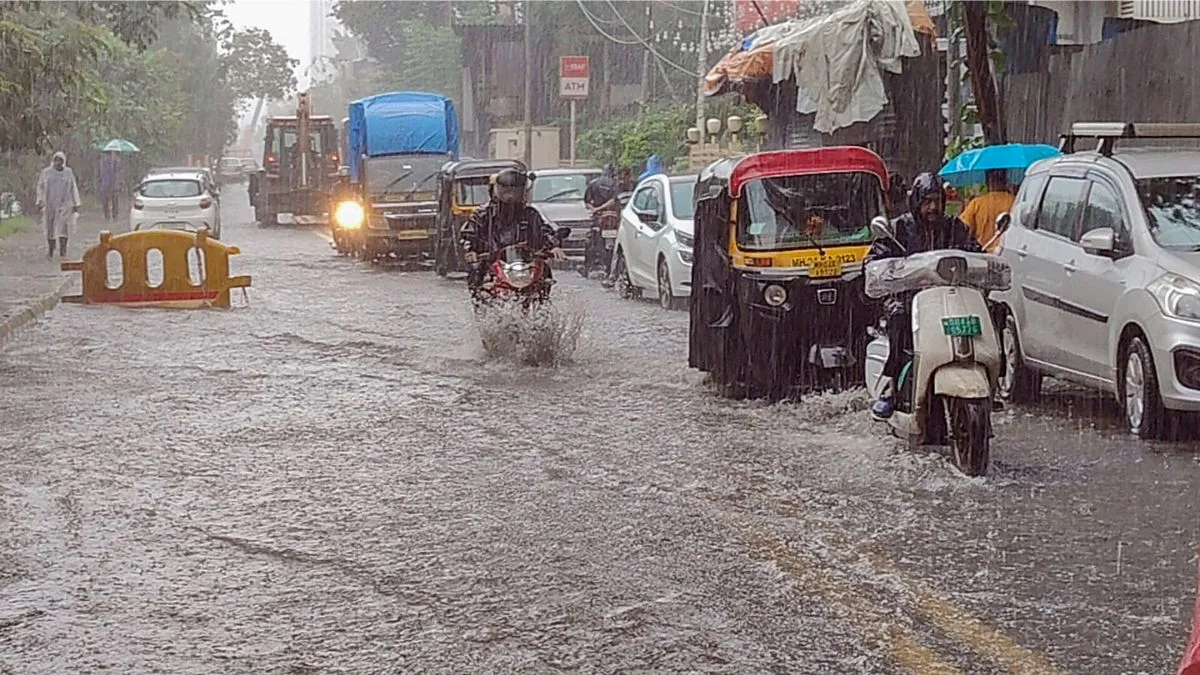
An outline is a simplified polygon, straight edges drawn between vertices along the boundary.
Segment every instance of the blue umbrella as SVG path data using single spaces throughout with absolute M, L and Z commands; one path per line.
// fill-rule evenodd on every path
M 966 187 L 985 183 L 985 172 L 989 170 L 1007 170 L 1009 182 L 1015 184 L 1023 180 L 1026 169 L 1036 161 L 1062 154 L 1056 147 L 1042 144 L 1006 144 L 985 147 L 964 152 L 945 164 L 938 173 L 943 178 L 954 187 Z

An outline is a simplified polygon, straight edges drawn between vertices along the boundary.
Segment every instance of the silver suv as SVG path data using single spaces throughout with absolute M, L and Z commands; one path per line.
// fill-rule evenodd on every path
M 1113 151 L 1118 139 L 1200 139 L 1200 124 L 1080 123 L 1062 138 L 1064 155 L 1036 162 L 1028 171 L 1017 195 L 1001 254 L 1013 267 L 1013 289 L 996 296 L 1006 314 L 1002 326 L 1005 368 L 1000 387 L 1002 397 L 1018 403 L 1037 397 L 1044 374 L 1107 390 L 1122 404 L 1129 431 L 1143 439 L 1164 438 L 1171 432 L 1180 411 L 1200 411 L 1200 150 L 1162 147 Z M 1097 138 L 1096 151 L 1074 152 L 1076 138 Z

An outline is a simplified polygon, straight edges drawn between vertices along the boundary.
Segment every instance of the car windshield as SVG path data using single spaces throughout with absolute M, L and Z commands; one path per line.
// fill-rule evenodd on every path
M 535 202 L 556 201 L 579 201 L 583 200 L 588 183 L 599 174 L 561 174 L 539 175 L 535 174 L 535 179 L 533 183 L 531 201 Z
M 670 182 L 672 213 L 676 220 L 691 220 L 694 216 L 694 190 L 697 179 L 696 175 L 687 178 L 671 179 Z
M 488 177 L 479 177 L 481 178 L 466 179 L 458 182 L 458 204 L 461 206 L 478 206 L 487 202 L 489 198 L 488 189 Z
M 869 223 L 873 217 L 885 214 L 881 183 L 875 175 L 862 172 L 843 172 L 757 179 L 746 182 L 738 207 L 738 246 L 745 250 L 780 250 L 835 245 L 869 243 L 872 236 Z
M 200 184 L 197 180 L 180 179 L 171 179 L 167 180 L 155 180 L 142 183 L 139 189 L 140 196 L 151 198 L 183 198 L 200 196 L 202 189 Z
M 396 194 L 403 195 L 432 192 L 436 186 L 435 178 L 447 158 L 443 155 L 431 155 L 427 156 L 402 156 L 369 158 L 366 163 L 366 181 L 370 195 Z
M 1146 212 L 1151 236 L 1163 248 L 1180 248 L 1200 251 L 1200 176 L 1177 176 L 1171 177 L 1140 179 L 1135 181 L 1141 202 Z

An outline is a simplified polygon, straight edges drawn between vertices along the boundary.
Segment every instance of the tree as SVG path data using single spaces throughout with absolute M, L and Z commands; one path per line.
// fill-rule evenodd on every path
M 277 99 L 282 99 L 294 91 L 297 84 L 294 71 L 298 61 L 289 57 L 285 48 L 275 42 L 268 31 L 257 27 L 230 33 L 222 44 L 223 56 L 227 81 L 237 99 L 242 100 L 263 97 Z

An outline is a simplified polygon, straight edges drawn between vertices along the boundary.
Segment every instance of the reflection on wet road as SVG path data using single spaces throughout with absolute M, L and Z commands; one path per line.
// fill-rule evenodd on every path
M 814 398 L 794 407 L 730 402 L 714 397 L 686 365 L 686 315 L 622 300 L 572 275 L 559 273 L 562 305 L 583 317 L 582 334 L 572 359 L 557 368 L 535 368 L 485 356 L 460 282 L 341 259 L 312 231 L 249 226 L 244 191 L 226 190 L 225 239 L 242 247 L 232 272 L 254 274 L 249 306 L 227 311 L 172 312 L 65 306 L 0 354 L 4 423 L 0 443 L 0 667 L 17 672 L 441 672 L 674 671 L 826 673 L 1167 672 L 1182 651 L 1193 594 L 1197 465 L 1191 444 L 1139 444 L 1111 426 L 1111 417 L 1065 414 L 1054 406 L 1008 409 L 997 425 L 994 477 L 966 479 L 936 456 L 909 453 L 868 422 L 861 394 Z

